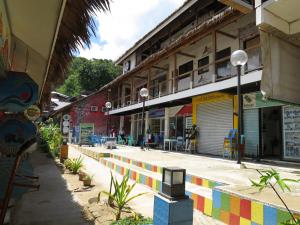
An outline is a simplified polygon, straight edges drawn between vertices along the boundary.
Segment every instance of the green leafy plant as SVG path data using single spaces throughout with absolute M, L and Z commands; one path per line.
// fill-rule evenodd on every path
M 79 170 L 83 167 L 83 158 L 80 156 L 79 158 L 71 159 L 68 165 L 69 168 L 68 169 L 74 174 L 78 174 Z
M 113 221 L 115 222 L 111 223 L 111 225 L 142 225 L 153 224 L 153 220 L 149 218 L 145 218 L 141 217 L 137 218 L 131 217 L 126 217 L 128 218 L 121 219 L 117 221 Z
M 300 219 L 295 218 L 295 217 L 288 207 L 286 203 L 282 197 L 276 189 L 276 185 L 280 187 L 280 188 L 283 192 L 287 190 L 291 192 L 291 190 L 289 186 L 286 182 L 300 182 L 300 180 L 297 180 L 285 178 L 281 178 L 279 173 L 275 170 L 271 168 L 270 170 L 258 170 L 256 171 L 260 174 L 260 178 L 259 182 L 256 182 L 250 179 L 251 182 L 253 187 L 256 187 L 261 191 L 266 188 L 269 187 L 272 189 L 283 204 L 287 210 L 290 215 L 291 219 L 292 220 L 284 222 L 281 224 L 286 225 L 300 225 Z
M 146 193 L 142 193 L 132 196 L 130 196 L 131 193 L 136 184 L 130 185 L 128 181 L 129 181 L 129 173 L 126 174 L 123 178 L 120 184 L 116 178 L 115 176 L 114 178 L 111 171 L 111 178 L 114 190 L 113 194 L 110 190 L 110 192 L 102 191 L 98 194 L 98 203 L 100 200 L 101 193 L 102 193 L 106 195 L 111 199 L 112 203 L 113 204 L 109 205 L 117 210 L 116 215 L 116 221 L 120 220 L 122 211 L 123 212 L 132 212 L 130 208 L 129 206 L 128 208 L 128 203 L 134 199 Z
M 62 143 L 62 134 L 59 126 L 52 121 L 54 120 L 50 118 L 49 120 L 48 120 L 44 123 L 40 123 L 39 126 L 39 130 L 41 138 L 42 139 L 41 142 L 43 144 L 43 148 L 45 149 L 49 149 L 51 154 L 55 157 L 59 157 L 60 149 L 60 147 Z
M 64 164 L 67 170 L 68 168 L 70 170 L 72 162 L 72 160 L 70 159 L 66 159 L 64 162 Z

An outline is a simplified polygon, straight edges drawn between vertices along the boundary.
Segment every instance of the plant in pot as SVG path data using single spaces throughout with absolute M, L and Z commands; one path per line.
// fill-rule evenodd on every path
M 83 181 L 84 179 L 87 175 L 87 173 L 85 171 L 81 170 L 80 170 L 78 174 L 79 176 L 79 181 Z
M 84 175 L 83 181 L 83 185 L 86 186 L 91 186 L 92 178 L 93 180 L 93 175 L 86 175 L 85 177 Z
M 79 171 L 83 166 L 83 159 L 81 156 L 78 158 L 76 158 L 72 160 L 71 161 L 69 170 L 74 174 L 77 174 Z

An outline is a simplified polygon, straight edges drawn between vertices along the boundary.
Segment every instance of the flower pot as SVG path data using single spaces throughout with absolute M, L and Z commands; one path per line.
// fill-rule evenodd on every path
M 89 179 L 84 179 L 83 181 L 83 185 L 86 186 L 91 186 L 91 180 Z
M 79 181 L 83 181 L 85 176 L 86 176 L 86 173 L 82 172 L 79 172 L 78 176 L 79 174 Z

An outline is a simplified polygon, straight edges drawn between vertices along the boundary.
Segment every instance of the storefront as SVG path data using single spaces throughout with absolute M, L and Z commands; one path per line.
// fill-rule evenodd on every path
M 224 137 L 228 135 L 229 131 L 234 127 L 234 96 L 228 94 L 217 92 L 193 98 L 193 123 L 196 124 L 199 131 L 199 134 L 197 140 L 197 152 L 199 153 L 215 155 L 223 155 L 223 151 Z
M 185 138 L 186 129 L 190 129 L 192 126 L 192 104 L 186 104 L 188 105 L 183 105 L 169 108 L 169 137 L 172 138 L 182 137 Z
M 165 124 L 164 126 L 165 118 L 165 109 L 163 108 L 158 109 L 150 110 L 148 114 L 148 124 L 147 133 L 155 136 L 156 135 L 158 135 L 162 137 L 164 136 L 164 132 Z
M 300 107 L 294 106 L 289 106 L 280 101 L 268 100 L 263 99 L 261 92 L 257 92 L 243 95 L 243 105 L 244 109 L 243 120 L 245 140 L 245 156 L 255 158 L 259 157 L 266 159 L 291 160 L 294 161 L 300 160 Z

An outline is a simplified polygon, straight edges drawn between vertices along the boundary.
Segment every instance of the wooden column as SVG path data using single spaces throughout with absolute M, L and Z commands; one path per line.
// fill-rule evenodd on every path
M 174 66 L 173 75 L 172 79 L 173 83 L 172 93 L 175 93 L 177 85 L 177 55 L 175 52 L 174 57 Z
M 150 95 L 151 81 L 151 67 L 148 71 L 147 84 L 147 88 L 149 93 L 148 98 L 149 99 L 150 99 Z
M 217 78 L 216 69 L 216 57 L 217 45 L 217 41 L 216 32 L 217 31 L 213 30 L 212 35 L 212 63 L 213 61 L 212 68 L 212 72 L 213 76 L 212 78 L 212 82 L 215 82 Z

